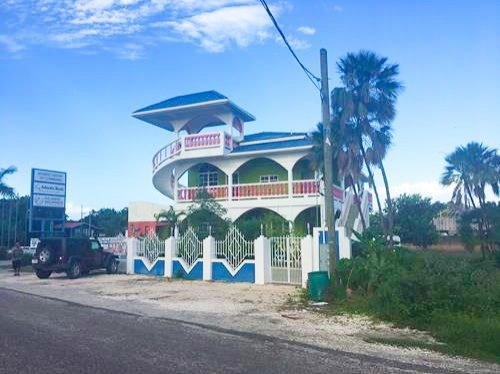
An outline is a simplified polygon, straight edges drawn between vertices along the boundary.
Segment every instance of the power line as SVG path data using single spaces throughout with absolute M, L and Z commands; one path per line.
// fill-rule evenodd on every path
M 288 48 L 290 52 L 306 75 L 316 88 L 321 92 L 321 88 L 318 82 L 322 80 L 314 75 L 300 60 L 295 53 L 278 24 L 272 13 L 265 0 L 260 0 L 260 2 L 263 6 L 281 37 Z

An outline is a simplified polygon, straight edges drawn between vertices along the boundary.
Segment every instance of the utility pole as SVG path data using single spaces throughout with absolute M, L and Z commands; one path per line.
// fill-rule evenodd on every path
M 322 118 L 324 137 L 324 179 L 325 189 L 324 193 L 325 207 L 325 211 L 328 235 L 329 269 L 330 277 L 332 278 L 336 268 L 336 248 L 335 225 L 333 189 L 333 146 L 332 127 L 330 119 L 330 99 L 328 79 L 327 51 L 323 47 L 320 51 L 321 83 L 321 92 Z

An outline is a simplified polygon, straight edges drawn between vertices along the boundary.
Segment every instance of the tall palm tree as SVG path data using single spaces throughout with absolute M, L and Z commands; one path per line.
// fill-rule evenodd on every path
M 13 188 L 7 185 L 3 180 L 5 176 L 15 173 L 17 171 L 17 167 L 11 166 L 5 169 L 0 169 L 0 197 L 10 198 L 15 197 L 15 193 Z
M 368 172 L 371 185 L 373 186 L 379 208 L 381 211 L 381 204 L 371 168 L 372 165 L 379 167 L 382 172 L 387 196 L 388 212 L 388 231 L 391 247 L 392 245 L 393 219 L 394 214 L 389 189 L 389 185 L 382 160 L 386 153 L 380 146 L 372 148 L 373 152 L 382 151 L 376 158 L 377 163 L 371 163 L 367 156 L 366 148 L 372 144 L 376 133 L 383 126 L 389 126 L 395 116 L 395 106 L 398 95 L 403 87 L 401 83 L 397 78 L 399 74 L 399 64 L 388 64 L 387 58 L 379 56 L 372 51 L 361 51 L 357 53 L 349 53 L 337 63 L 340 74 L 340 78 L 352 100 L 352 114 L 353 122 L 356 128 L 357 140 Z
M 442 174 L 440 182 L 444 185 L 455 185 L 452 198 L 455 202 L 460 197 L 464 197 L 464 204 L 467 208 L 467 198 L 471 203 L 473 208 L 478 208 L 473 197 L 476 197 L 480 207 L 483 207 L 486 201 L 485 194 L 486 186 L 490 186 L 495 195 L 499 196 L 500 176 L 500 157 L 497 153 L 497 150 L 486 147 L 481 143 L 471 142 L 464 146 L 458 147 L 445 158 L 446 164 L 444 173 Z

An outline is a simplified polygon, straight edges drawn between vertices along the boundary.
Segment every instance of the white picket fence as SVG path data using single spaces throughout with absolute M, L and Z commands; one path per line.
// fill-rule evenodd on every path
M 245 259 L 254 259 L 254 241 L 246 240 L 236 226 L 232 226 L 229 230 L 224 240 L 216 240 L 215 243 L 216 253 L 217 257 L 225 258 L 233 269 L 237 269 L 242 264 Z
M 155 262 L 159 257 L 165 257 L 165 243 L 153 234 L 139 239 L 139 243 L 138 241 L 136 256 L 146 258 L 151 264 Z
M 184 234 L 179 237 L 176 243 L 177 246 L 176 251 L 176 255 L 184 260 L 188 265 L 188 266 L 192 266 L 198 258 L 202 258 L 203 254 L 203 243 L 198 238 L 194 230 L 190 227 Z
M 271 253 L 271 278 L 273 282 L 280 283 L 301 284 L 302 280 L 301 244 L 301 238 L 293 236 L 283 236 L 279 237 L 270 237 Z

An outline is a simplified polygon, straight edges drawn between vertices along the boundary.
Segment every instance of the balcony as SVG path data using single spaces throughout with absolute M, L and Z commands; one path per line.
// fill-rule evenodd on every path
M 152 162 L 153 175 L 162 166 L 174 160 L 182 158 L 191 158 L 223 155 L 225 152 L 230 151 L 237 145 L 234 139 L 224 131 L 211 133 L 186 135 L 175 140 L 159 150 L 153 157 Z
M 229 185 L 222 185 L 202 187 L 191 187 L 179 186 L 177 190 L 177 202 L 191 202 L 195 200 L 198 193 L 202 191 L 206 191 L 216 200 L 234 200 L 232 201 L 243 200 L 281 198 L 296 198 L 314 196 L 320 196 L 320 190 L 319 182 L 315 180 L 296 180 L 292 182 L 292 194 L 289 194 L 289 186 L 288 181 L 282 182 L 265 183 L 237 184 L 231 187 L 231 196 L 228 195 L 229 189 Z M 342 202 L 344 198 L 344 191 L 338 186 L 334 185 L 332 190 L 335 199 Z

